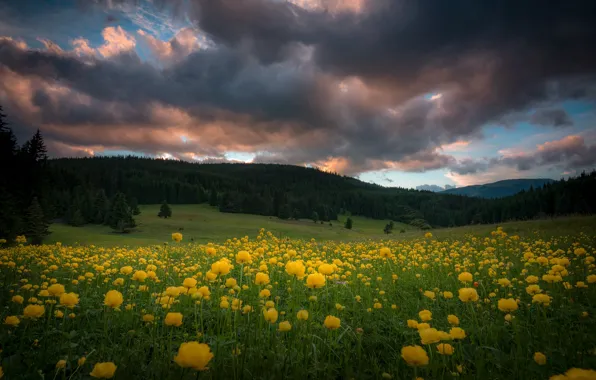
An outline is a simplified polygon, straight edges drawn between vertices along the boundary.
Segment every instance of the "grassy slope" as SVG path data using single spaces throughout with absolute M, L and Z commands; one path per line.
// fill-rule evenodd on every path
M 388 236 L 381 233 L 387 221 L 369 219 L 355 216 L 353 230 L 348 230 L 343 227 L 344 216 L 340 216 L 340 222 L 334 221 L 330 227 L 328 223 L 322 225 L 308 220 L 294 221 L 284 221 L 263 216 L 221 213 L 215 209 L 204 205 L 172 205 L 174 217 L 166 220 L 157 217 L 158 205 L 141 206 L 142 214 L 136 218 L 138 225 L 137 231 L 124 235 L 112 233 L 108 227 L 92 225 L 77 227 L 55 224 L 50 227 L 52 233 L 47 240 L 48 244 L 59 241 L 69 245 L 76 244 L 106 246 L 137 246 L 157 244 L 170 240 L 171 233 L 182 227 L 185 241 L 194 240 L 201 243 L 210 242 L 222 242 L 229 238 L 246 236 L 254 237 L 260 228 L 264 228 L 280 236 L 295 238 L 325 240 L 357 240 L 371 238 L 409 239 L 422 236 L 422 232 L 407 225 L 396 223 L 394 233 Z M 522 222 L 512 222 L 501 224 L 508 233 L 526 236 L 545 237 L 557 235 L 575 235 L 581 232 L 592 234 L 596 231 L 596 216 L 588 217 L 572 217 Z M 437 229 L 431 232 L 439 239 L 452 238 L 460 238 L 467 234 L 473 234 L 477 236 L 487 236 L 496 228 L 494 224 Z M 398 233 L 402 228 L 406 230 L 404 234 Z
M 384 236 L 383 229 L 387 221 L 356 217 L 352 217 L 355 226 L 350 231 L 343 227 L 344 216 L 340 216 L 340 222 L 334 220 L 331 227 L 329 223 L 317 224 L 309 220 L 285 221 L 275 218 L 254 215 L 221 213 L 216 209 L 205 205 L 171 205 L 173 217 L 167 220 L 156 217 L 160 205 L 141 205 L 141 214 L 136 219 L 138 226 L 137 231 L 124 235 L 112 233 L 110 228 L 105 226 L 90 225 L 82 227 L 74 227 L 54 223 L 50 228 L 52 234 L 47 238 L 48 243 L 59 241 L 69 245 L 77 243 L 85 245 L 114 246 L 128 245 L 133 246 L 149 245 L 170 240 L 172 232 L 177 232 L 179 228 L 185 228 L 182 232 L 187 242 L 193 237 L 196 242 L 223 241 L 229 238 L 246 236 L 254 237 L 260 228 L 264 228 L 280 236 L 295 238 L 325 240 L 356 240 L 364 238 L 376 238 Z M 395 223 L 396 233 L 402 228 L 409 232 L 415 228 L 404 224 Z

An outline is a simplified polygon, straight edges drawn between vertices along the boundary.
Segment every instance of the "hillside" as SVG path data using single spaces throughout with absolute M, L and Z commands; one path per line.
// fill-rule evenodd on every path
M 462 195 L 471 197 L 488 198 L 501 198 L 517 194 L 519 192 L 528 190 L 531 188 L 537 189 L 555 181 L 551 179 L 537 178 L 539 179 L 514 179 L 498 181 L 497 182 L 480 185 L 475 185 L 450 189 L 442 191 L 440 192 L 446 194 Z

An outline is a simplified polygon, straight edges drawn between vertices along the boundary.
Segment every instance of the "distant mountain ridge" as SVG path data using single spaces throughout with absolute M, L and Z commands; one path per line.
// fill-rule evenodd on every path
M 480 198 L 501 198 L 514 195 L 520 192 L 529 190 L 531 187 L 535 189 L 551 183 L 556 182 L 553 179 L 541 178 L 535 179 L 509 179 L 481 185 L 476 185 L 450 189 L 442 191 L 439 193 L 461 195 Z

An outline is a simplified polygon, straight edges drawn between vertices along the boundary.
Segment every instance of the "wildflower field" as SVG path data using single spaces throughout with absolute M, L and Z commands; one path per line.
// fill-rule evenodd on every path
M 437 239 L 429 232 L 407 240 L 375 240 L 356 242 L 319 242 L 314 240 L 281 240 L 263 230 L 256 237 L 231 239 L 222 244 L 190 244 L 177 232 L 168 244 L 134 248 L 70 247 L 59 244 L 30 246 L 25 243 L 0 250 L 1 375 L 8 379 L 77 379 L 100 378 L 131 379 L 391 379 L 596 379 L 596 236 L 579 233 L 541 239 L 509 235 L 499 228 L 488 237 L 473 236 Z

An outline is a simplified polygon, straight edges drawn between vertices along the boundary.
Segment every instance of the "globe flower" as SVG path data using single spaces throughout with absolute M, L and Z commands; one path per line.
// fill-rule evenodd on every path
M 541 288 L 537 285 L 529 285 L 526 289 L 527 294 L 532 295 L 534 295 L 542 292 Z
M 124 275 L 129 275 L 133 270 L 132 266 L 125 266 L 121 268 L 120 269 L 120 273 Z
M 324 325 L 327 329 L 332 330 L 338 329 L 340 327 L 341 321 L 340 319 L 334 316 L 329 315 L 325 318 L 324 323 Z
M 122 293 L 116 290 L 109 290 L 105 295 L 104 301 L 104 305 L 112 308 L 116 308 L 120 306 L 123 302 L 123 298 Z
M 59 301 L 61 305 L 71 309 L 76 305 L 79 303 L 79 298 L 77 294 L 72 292 L 70 293 L 65 293 L 61 295 Z
M 500 299 L 498 302 L 498 309 L 503 312 L 509 313 L 510 312 L 515 311 L 518 309 L 518 305 L 515 299 L 511 298 L 507 299 Z
M 236 256 L 236 262 L 240 264 L 248 263 L 251 262 L 251 256 L 249 253 L 249 252 L 242 250 L 244 251 L 239 251 Z
M 418 322 L 415 320 L 407 320 L 407 325 L 409 328 L 416 329 L 418 326 Z
M 545 306 L 549 306 L 552 298 L 549 296 L 545 294 L 535 294 L 532 299 L 532 303 L 536 303 L 541 304 Z
M 144 314 L 142 317 L 143 322 L 150 323 L 154 321 L 155 317 L 151 314 Z
M 187 368 L 191 368 L 198 371 L 205 371 L 209 362 L 214 356 L 207 344 L 197 342 L 197 341 L 190 342 L 182 343 L 179 348 L 178 353 L 174 358 L 174 360 L 180 367 Z
M 290 331 L 292 327 L 289 321 L 284 321 L 279 323 L 279 327 L 278 328 L 280 332 L 286 332 Z
M 38 305 L 29 305 L 24 308 L 23 313 L 24 317 L 29 318 L 35 319 L 40 317 L 44 315 L 45 311 L 45 310 L 44 306 Z
M 441 337 L 437 329 L 433 328 L 426 328 L 428 329 L 423 329 L 418 331 L 421 339 L 421 343 L 425 345 L 427 344 L 438 343 L 441 339 Z
M 452 299 L 453 297 L 453 293 L 448 291 L 444 291 L 443 293 L 443 297 L 446 299 Z
M 181 233 L 177 232 L 176 233 L 172 233 L 172 235 L 171 236 L 173 241 L 178 242 L 182 241 L 183 237 L 183 235 Z
M 301 261 L 291 261 L 286 264 L 285 268 L 286 272 L 290 275 L 295 276 L 298 278 L 303 278 L 305 275 L 306 269 L 304 265 Z
M 462 288 L 460 289 L 459 290 L 459 299 L 463 302 L 475 301 L 474 302 L 478 301 L 479 297 L 476 290 L 473 288 Z
M 539 352 L 535 352 L 533 358 L 535 362 L 539 365 L 545 365 L 547 360 L 546 356 L 543 353 Z
M 301 310 L 297 312 L 297 318 L 298 320 L 302 320 L 304 321 L 308 320 L 309 316 L 309 314 L 307 310 Z
M 211 272 L 217 275 L 227 275 L 230 271 L 232 269 L 232 265 L 227 261 L 223 260 L 220 260 L 212 264 L 211 268 Z
M 166 314 L 164 321 L 164 323 L 168 326 L 173 326 L 178 327 L 182 325 L 183 321 L 183 316 L 181 313 L 175 312 L 170 312 Z
M 148 275 L 145 271 L 141 270 L 138 270 L 133 274 L 132 279 L 133 280 L 141 282 L 144 282 Z
M 457 316 L 453 315 L 448 315 L 448 317 L 447 318 L 450 325 L 457 326 L 459 325 L 459 318 Z
M 65 368 L 67 363 L 66 360 L 62 359 L 56 363 L 56 369 L 60 370 Z
M 415 345 L 413 346 L 408 346 L 402 347 L 401 352 L 401 357 L 405 360 L 408 365 L 417 367 L 420 366 L 424 366 L 428 364 L 429 360 L 428 356 L 425 350 L 421 346 Z
M 19 325 L 20 321 L 18 317 L 16 316 L 7 316 L 5 319 L 4 324 L 6 325 L 15 327 Z
M 197 283 L 197 280 L 193 278 L 185 278 L 185 280 L 183 282 L 182 286 L 188 289 L 195 287 Z
M 237 286 L 237 280 L 234 278 L 227 278 L 225 282 L 225 287 L 229 288 L 233 288 Z
M 428 310 L 423 310 L 419 312 L 419 316 L 421 320 L 421 321 L 426 322 L 432 320 L 432 312 L 431 312 Z
M 59 296 L 65 293 L 65 289 L 63 285 L 59 284 L 54 284 L 50 286 L 49 286 L 47 290 L 50 295 L 53 296 Z
M 12 302 L 16 303 L 21 304 L 23 303 L 24 299 L 23 297 L 19 295 L 16 295 L 12 297 Z
M 318 272 L 324 275 L 330 275 L 334 272 L 334 268 L 332 265 L 328 264 L 321 264 L 318 268 Z
M 313 273 L 307 276 L 306 286 L 312 289 L 321 288 L 325 285 L 326 281 L 325 276 L 319 273 Z
M 117 368 L 117 366 L 112 362 L 105 362 L 101 363 L 96 363 L 91 373 L 90 372 L 90 376 L 97 378 L 112 378 Z
M 438 344 L 437 347 L 438 352 L 442 355 L 452 355 L 454 352 L 454 348 L 450 344 L 442 343 L 440 344 Z
M 263 309 L 263 311 L 264 319 L 272 324 L 276 322 L 278 318 L 278 311 L 274 308 L 270 308 L 268 309 Z
M 467 272 L 463 272 L 458 275 L 458 280 L 463 283 L 468 283 L 473 281 L 473 277 L 471 273 Z
M 422 294 L 426 297 L 432 300 L 435 300 L 436 296 L 436 294 L 434 292 L 430 291 L 426 291 Z
M 257 285 L 267 285 L 270 281 L 270 279 L 268 275 L 264 273 L 260 272 L 256 274 L 254 282 Z
M 465 330 L 462 330 L 464 329 L 457 327 L 455 327 L 450 329 L 449 334 L 453 339 L 457 339 L 461 340 L 465 339 L 466 335 Z

